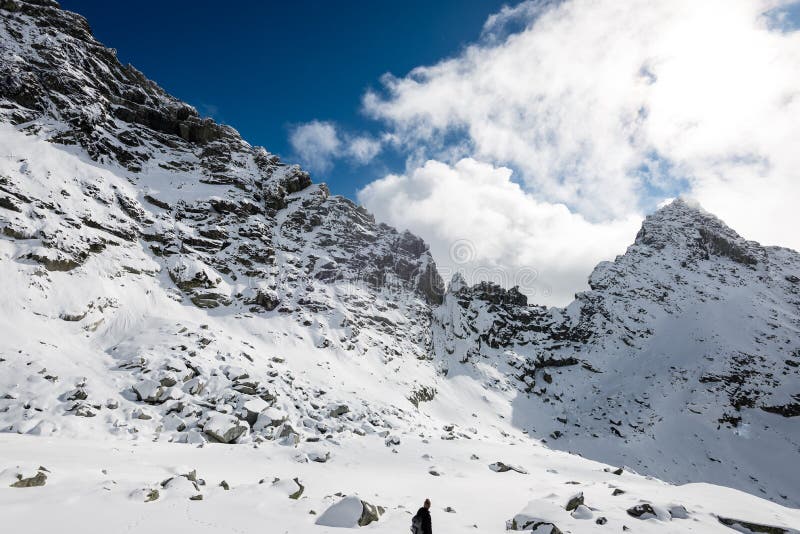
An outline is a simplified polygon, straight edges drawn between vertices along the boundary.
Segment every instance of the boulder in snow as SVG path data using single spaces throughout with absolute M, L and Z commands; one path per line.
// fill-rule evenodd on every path
M 689 514 L 686 508 L 682 505 L 671 505 L 668 509 L 671 518 L 676 519 L 689 519 Z
M 176 476 L 165 480 L 161 483 L 161 487 L 168 492 L 168 495 L 184 497 L 185 498 L 189 498 L 197 494 L 200 488 L 197 483 L 184 476 Z
M 579 506 L 584 505 L 584 496 L 582 491 L 570 497 L 565 507 L 566 511 L 572 511 L 578 508 Z
M 340 417 L 350 412 L 348 405 L 341 404 L 336 406 L 332 407 L 329 412 L 329 417 Z
M 205 423 L 203 428 L 206 435 L 221 443 L 233 443 L 248 431 L 247 423 L 242 421 L 231 415 L 216 413 L 209 418 Z
M 164 387 L 159 382 L 148 379 L 142 379 L 136 384 L 132 386 L 132 388 L 138 400 L 144 402 L 151 404 L 159 404 L 163 402 L 162 398 L 164 391 Z
M 492 471 L 499 472 L 503 472 L 514 471 L 518 473 L 524 474 L 528 474 L 527 470 L 519 466 L 517 466 L 498 461 L 489 465 L 489 467 Z
M 245 417 L 246 420 L 251 427 L 254 427 L 258 421 L 258 418 L 261 413 L 269 407 L 269 404 L 264 400 L 260 398 L 253 398 L 253 399 L 246 401 L 243 406 Z
M 272 488 L 285 494 L 290 499 L 296 500 L 300 498 L 304 492 L 305 486 L 300 482 L 298 478 L 295 478 L 291 480 L 287 480 L 275 479 L 272 484 Z
M 26 478 L 19 474 L 17 476 L 18 480 L 10 485 L 10 487 L 15 488 L 26 488 L 44 486 L 47 479 L 47 475 L 41 467 L 34 476 Z
M 523 510 L 506 523 L 507 530 L 529 530 L 536 534 L 562 534 L 562 530 L 557 527 L 553 518 L 563 517 L 564 512 L 562 507 L 554 503 L 538 500 L 533 500 Z
M 399 437 L 394 435 L 390 435 L 392 436 L 387 436 L 385 440 L 385 445 L 388 447 L 396 446 L 400 445 L 401 441 Z
M 643 519 L 657 518 L 657 514 L 653 508 L 649 503 L 644 503 L 632 507 L 627 510 L 628 515 L 635 518 L 645 520 Z
M 717 516 L 718 521 L 724 525 L 729 527 L 736 531 L 752 533 L 781 534 L 800 534 L 800 531 L 795 529 L 754 523 L 742 520 Z
M 370 504 L 355 496 L 347 496 L 331 506 L 317 519 L 316 524 L 322 526 L 345 528 L 354 528 L 366 526 L 373 522 L 378 521 L 385 511 L 383 507 Z
M 529 530 L 534 534 L 563 534 L 563 532 L 552 522 L 533 519 L 519 523 L 516 518 L 507 523 L 507 530 Z
M 311 461 L 319 463 L 326 463 L 330 458 L 330 452 L 328 451 L 317 449 L 318 450 L 313 450 L 308 453 L 308 457 Z

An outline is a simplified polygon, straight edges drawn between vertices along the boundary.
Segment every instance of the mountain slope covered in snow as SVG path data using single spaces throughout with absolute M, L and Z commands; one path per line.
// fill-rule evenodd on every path
M 9 451 L 37 435 L 55 447 L 71 447 L 69 439 L 153 441 L 153 462 L 161 462 L 192 444 L 249 444 L 290 472 L 285 460 L 305 462 L 340 476 L 337 457 L 353 467 L 359 450 L 375 469 L 382 454 L 425 455 L 415 483 L 445 491 L 451 473 L 471 473 L 470 447 L 521 464 L 529 447 L 544 477 L 549 462 L 570 462 L 586 478 L 597 464 L 549 450 L 540 443 L 676 483 L 709 482 L 733 487 L 775 501 L 775 505 L 742 496 L 755 519 L 791 527 L 793 515 L 780 505 L 800 506 L 796 481 L 800 476 L 800 257 L 796 252 L 746 241 L 720 221 L 685 201 L 677 200 L 647 218 L 627 253 L 594 269 L 588 290 L 563 310 L 530 305 L 522 294 L 486 283 L 469 287 L 457 276 L 446 291 L 424 241 L 378 222 L 366 210 L 314 183 L 306 172 L 245 141 L 231 128 L 200 118 L 192 107 L 173 98 L 94 39 L 85 20 L 50 1 L 0 0 L 0 284 L 0 428 Z M 667 506 L 681 491 L 670 486 L 648 529 L 675 529 Z M 403 496 L 367 484 L 344 491 L 376 492 L 395 513 Z M 691 509 L 705 531 L 721 526 L 714 510 Z M 0 466 L 3 477 L 32 476 L 37 466 Z M 560 527 L 587 519 L 533 507 L 529 512 L 561 517 Z M 247 446 L 230 448 L 234 463 L 251 461 Z M 629 517 L 627 500 L 613 520 Z M 207 469 L 221 461 L 214 452 Z
M 456 279 L 435 316 L 436 345 L 450 373 L 464 374 L 519 391 L 512 402 L 515 425 L 547 440 L 548 445 L 612 463 L 623 463 L 673 482 L 701 480 L 742 488 L 797 505 L 800 395 L 800 255 L 788 249 L 762 246 L 746 241 L 713 216 L 683 200 L 677 200 L 645 219 L 636 241 L 623 256 L 599 265 L 590 277 L 590 291 L 581 294 L 564 310 L 528 306 L 523 295 L 489 285 L 468 288 Z
M 76 426 L 107 427 L 116 432 L 139 431 L 126 421 L 151 421 L 152 428 L 176 431 L 178 440 L 191 440 L 209 411 L 245 415 L 255 429 L 255 416 L 273 402 L 296 414 L 291 425 L 303 424 L 324 436 L 327 426 L 313 421 L 314 413 L 328 414 L 328 400 L 310 403 L 329 377 L 326 360 L 348 354 L 358 372 L 369 376 L 391 364 L 410 367 L 396 388 L 402 400 L 417 387 L 409 377 L 427 376 L 422 362 L 430 353 L 430 304 L 441 300 L 441 282 L 426 246 L 419 238 L 377 223 L 368 212 L 341 197 L 331 197 L 324 185 L 312 185 L 306 173 L 243 141 L 234 130 L 197 117 L 194 109 L 172 98 L 132 68 L 120 65 L 111 52 L 94 41 L 84 20 L 47 2 L 4 5 L 2 78 L 4 155 L 0 172 L 5 280 L 9 290 L 4 315 L 7 348 L 17 354 L 4 375 L 7 398 L 36 398 L 37 410 L 17 402 L 3 409 L 8 430 L 46 433 L 74 422 L 43 420 L 44 414 L 67 413 L 91 417 Z M 304 386 L 284 365 L 285 356 L 257 344 L 308 344 L 306 358 L 320 368 L 318 384 Z M 251 326 L 259 339 L 230 340 L 230 326 L 211 328 L 212 317 L 246 324 L 256 317 L 271 320 Z M 263 433 L 299 437 L 289 423 L 280 428 L 268 421 L 261 424 Z M 25 358 L 43 360 L 38 381 L 16 382 L 37 364 Z M 379 395 L 369 406 L 394 405 L 391 395 Z M 364 408 L 376 423 L 383 418 Z M 74 338 L 76 354 L 65 347 Z M 289 417 L 281 409 L 274 422 Z M 148 406 L 158 414 L 141 413 Z

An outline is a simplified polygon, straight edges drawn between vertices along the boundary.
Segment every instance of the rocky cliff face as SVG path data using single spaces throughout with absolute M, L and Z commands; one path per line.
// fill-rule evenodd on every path
M 224 174 L 234 170 L 225 165 L 235 153 L 252 151 L 232 129 L 199 117 L 195 109 L 169 95 L 132 66 L 119 64 L 114 50 L 105 47 L 94 39 L 87 21 L 77 14 L 61 10 L 54 1 L 3 0 L 0 7 L 3 11 L 3 60 L 0 73 L 0 88 L 4 97 L 3 114 L 14 124 L 30 123 L 28 131 L 44 131 L 53 142 L 81 145 L 94 160 L 118 162 L 131 170 L 141 170 L 144 163 L 153 159 L 153 152 L 165 145 L 176 152 L 193 153 L 192 143 L 201 144 L 208 150 L 199 152 L 195 167 Z M 58 123 L 45 123 L 39 119 L 46 115 Z M 220 180 L 236 181 L 234 177 L 218 176 Z
M 324 185 L 313 186 L 307 173 L 294 166 L 288 166 L 260 147 L 250 147 L 233 129 L 199 117 L 195 109 L 169 95 L 131 66 L 120 65 L 114 52 L 95 41 L 84 18 L 58 8 L 55 2 L 4 1 L 0 87 L 2 116 L 19 130 L 60 145 L 79 145 L 93 161 L 128 171 L 120 173 L 135 189 L 127 191 L 101 181 L 80 184 L 79 200 L 53 190 L 60 202 L 37 202 L 23 193 L 25 184 L 4 176 L 4 202 L 12 212 L 21 213 L 25 204 L 52 211 L 71 222 L 57 231 L 59 238 L 41 228 L 35 236 L 51 252 L 45 265 L 77 268 L 92 254 L 110 244 L 117 246 L 141 240 L 162 260 L 175 284 L 198 306 L 213 307 L 238 302 L 256 308 L 271 310 L 279 306 L 283 289 L 290 284 L 296 298 L 300 280 L 359 283 L 375 288 L 394 287 L 433 304 L 441 299 L 441 284 L 426 245 L 419 239 L 376 223 L 371 215 L 344 198 L 330 196 Z M 31 236 L 24 214 L 7 220 L 6 234 Z M 304 305 L 293 302 L 282 307 L 286 313 Z
M 445 439 L 510 439 L 511 428 L 545 440 L 551 445 L 679 482 L 706 480 L 763 494 L 779 502 L 797 504 L 800 391 L 800 256 L 793 251 L 750 243 L 700 208 L 679 199 L 650 216 L 627 253 L 594 269 L 588 290 L 563 310 L 531 305 L 519 291 L 484 283 L 470 287 L 460 278 L 453 279 L 446 294 L 427 246 L 419 238 L 376 222 L 372 215 L 261 148 L 250 146 L 231 128 L 200 118 L 192 107 L 173 98 L 94 39 L 85 20 L 50 1 L 0 0 L 0 277 L 6 297 L 0 303 L 0 430 L 20 433 L 118 436 L 186 442 L 335 441 L 344 436 L 378 433 L 393 447 L 403 432 Z

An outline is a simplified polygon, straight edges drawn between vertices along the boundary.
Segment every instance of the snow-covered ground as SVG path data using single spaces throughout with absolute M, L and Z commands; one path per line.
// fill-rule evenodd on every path
M 704 484 L 671 485 L 626 471 L 616 476 L 616 469 L 521 440 L 514 444 L 474 440 L 422 439 L 403 435 L 400 444 L 388 446 L 377 436 L 286 447 L 271 443 L 252 446 L 209 444 L 202 447 L 146 441 L 90 440 L 0 435 L 0 503 L 4 523 L 29 532 L 80 532 L 86 534 L 115 532 L 260 533 L 337 533 L 342 529 L 317 524 L 327 509 L 352 495 L 386 512 L 364 528 L 367 532 L 407 533 L 412 515 L 426 497 L 431 498 L 435 533 L 502 533 L 511 519 L 542 518 L 565 532 L 621 532 L 624 526 L 636 533 L 733 532 L 718 517 L 786 528 L 800 526 L 800 511 L 784 507 L 735 490 Z M 10 488 L 18 473 L 26 477 L 35 475 L 40 466 L 47 469 L 44 487 Z M 657 517 L 642 519 L 631 516 L 626 510 L 648 503 Z M 585 506 L 571 513 L 565 510 L 569 501 L 581 492 Z M 526 472 L 491 470 L 490 465 L 499 461 L 519 467 Z M 357 520 L 363 510 L 344 508 L 336 518 Z M 330 457 L 323 463 L 308 460 L 322 452 Z M 297 491 L 296 478 L 304 489 L 298 499 L 288 497 Z M 196 471 L 197 487 L 184 476 Z M 200 494 L 203 500 L 190 500 Z

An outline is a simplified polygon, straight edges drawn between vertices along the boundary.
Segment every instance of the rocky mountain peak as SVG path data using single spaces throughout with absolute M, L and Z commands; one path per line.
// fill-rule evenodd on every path
M 452 276 L 447 288 L 447 292 L 450 294 L 457 294 L 465 289 L 469 287 L 462 273 L 457 272 Z
M 747 241 L 718 218 L 707 212 L 696 202 L 689 199 L 677 198 L 654 213 L 646 217 L 636 237 L 634 245 L 656 250 L 661 250 L 667 247 L 671 249 L 669 254 L 682 253 L 688 257 L 683 259 L 706 259 L 711 256 L 722 256 L 739 263 L 749 265 L 756 264 L 763 253 L 760 246 L 753 242 Z
M 515 286 L 507 289 L 496 283 L 489 281 L 480 281 L 471 286 L 467 282 L 462 273 L 457 272 L 452 277 L 447 289 L 448 294 L 468 299 L 475 298 L 491 304 L 514 306 L 528 306 L 527 296 L 520 292 L 519 287 Z
M 121 65 L 113 51 L 96 41 L 86 20 L 80 15 L 60 9 L 54 1 L 2 0 L 0 5 L 4 20 L 0 29 L 3 44 L 0 48 L 0 92 L 6 101 L 0 112 L 12 124 L 30 123 L 29 129 L 43 134 L 56 143 L 81 145 L 94 160 L 116 162 L 138 173 L 162 145 L 200 157 L 199 171 L 218 172 L 239 153 L 252 150 L 232 128 L 218 124 L 207 118 L 201 118 L 195 108 L 173 97 L 131 65 Z M 44 117 L 55 119 L 56 123 L 36 121 Z M 212 144 L 221 141 L 200 151 L 198 145 Z M 187 165 L 173 160 L 172 165 Z

